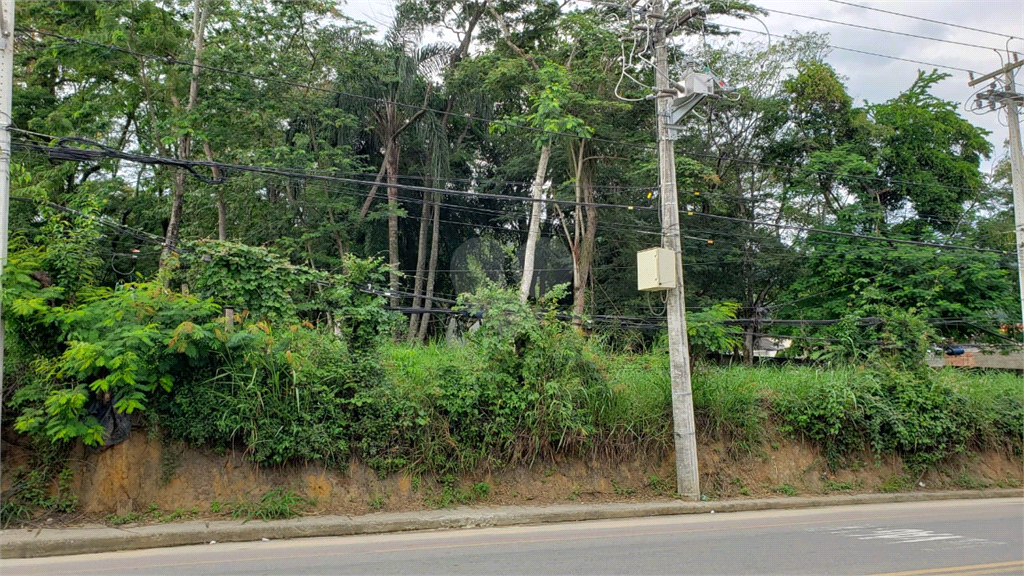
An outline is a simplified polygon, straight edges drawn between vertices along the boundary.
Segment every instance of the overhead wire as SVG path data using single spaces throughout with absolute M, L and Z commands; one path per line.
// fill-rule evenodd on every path
M 768 10 L 772 13 L 779 14 L 816 21 L 850 27 L 877 32 L 943 43 L 964 47 L 975 48 L 986 50 L 999 50 L 1001 49 L 992 47 L 946 39 L 905 32 L 886 29 L 866 25 L 858 24 L 803 14 L 795 13 L 772 8 Z
M 124 153 L 110 149 L 97 143 L 92 143 L 111 158 L 119 158 L 130 162 L 139 161 L 148 164 L 167 164 L 179 167 L 186 165 L 192 168 L 199 167 L 217 168 L 223 175 L 228 171 L 248 172 L 286 177 L 371 186 L 380 184 L 372 181 L 284 170 L 276 168 L 217 162 L 169 159 L 153 156 Z M 897 244 L 924 246 L 934 248 L 982 252 L 1005 253 L 1005 251 L 993 249 L 882 237 L 771 222 L 762 222 L 754 220 L 690 211 L 684 215 L 758 225 L 808 233 L 813 233 Z M 572 200 L 540 199 L 529 197 L 420 186 L 397 183 L 386 185 L 392 188 L 424 192 L 438 192 L 450 195 L 484 199 L 512 201 L 527 203 L 548 203 L 573 206 L 657 212 L 660 208 L 651 206 L 576 201 Z M 49 153 L 56 151 L 62 159 L 77 160 L 66 157 L 73 148 L 63 147 L 29 146 L 33 149 Z M 96 159 L 92 150 L 88 150 L 88 160 Z M 75 142 L 81 143 L 84 139 L 74 138 Z M 12 128 L 15 132 L 21 129 Z
M 866 10 L 893 15 L 926 22 L 970 31 L 994 35 L 999 37 L 1024 40 L 1024 37 L 967 26 L 923 17 L 874 7 L 857 4 L 841 0 L 827 0 L 833 3 L 844 5 Z
M 833 49 L 888 59 L 896 61 L 900 61 L 933 67 L 969 73 L 978 73 L 978 71 L 954 66 L 946 64 L 942 64 L 912 59 L 858 49 L 851 48 L 840 46 L 833 44 L 827 44 L 826 46 Z M 718 25 L 725 28 L 762 35 L 767 34 L 763 31 L 756 30 L 728 24 L 723 24 L 719 23 Z
M 106 218 L 88 214 L 77 210 L 49 202 L 42 203 L 55 210 L 91 219 L 99 223 L 148 242 L 163 244 L 165 239 L 161 236 L 111 222 Z M 666 324 L 631 316 L 596 315 L 600 322 L 615 324 L 628 329 L 662 329 Z M 418 297 L 423 300 L 452 304 L 458 303 L 456 299 L 446 298 L 442 295 L 427 296 L 386 288 L 375 288 L 370 284 L 361 289 L 367 293 L 387 297 Z M 836 324 L 839 320 L 767 319 L 759 322 L 763 325 L 775 325 L 810 326 Z M 941 325 L 968 324 L 985 333 L 993 334 L 1011 342 L 1012 347 L 1020 344 L 989 330 L 970 319 L 962 318 L 927 319 L 928 323 Z M 755 336 L 816 341 L 839 341 L 841 340 L 801 335 L 789 335 L 755 332 Z M 443 314 L 452 312 L 439 308 L 426 308 L 418 309 L 401 307 L 395 308 L 387 308 L 407 313 L 432 313 Z M 723 320 L 724 325 L 744 325 L 752 323 L 753 319 Z M 38 200 L 20 197 L 11 197 L 14 201 L 38 202 Z M 590 326 L 601 329 L 610 327 L 600 325 L 591 320 Z M 565 319 L 573 318 L 572 314 L 560 314 Z M 192 250 L 186 246 L 180 246 L 179 249 Z M 125 275 L 130 273 L 118 272 L 115 267 L 115 273 Z M 873 344 L 862 340 L 861 344 Z M 297 268 L 307 268 L 300 264 Z M 872 319 L 862 319 L 862 323 Z M 695 310 L 700 308 L 690 307 Z
M 466 113 L 451 112 L 419 105 L 378 98 L 271 77 L 264 77 L 245 72 L 200 64 L 198 68 L 211 70 L 221 73 L 238 75 L 263 82 L 276 83 L 318 92 L 350 97 L 361 100 L 390 104 L 411 110 L 432 112 L 488 124 L 497 124 L 512 128 L 522 129 L 529 132 L 576 139 L 580 138 L 578 134 L 542 129 L 497 119 L 490 119 Z M 144 53 L 114 45 L 99 43 L 35 29 L 25 29 L 31 32 L 60 39 L 72 43 L 80 43 L 120 51 L 140 57 L 164 62 L 169 64 L 192 67 L 193 63 L 159 55 Z M 806 173 L 844 177 L 855 180 L 879 182 L 888 185 L 897 184 L 918 185 L 914 182 L 877 176 L 843 174 L 815 169 Z M 686 154 L 693 157 L 715 160 L 726 159 L 745 164 L 787 169 L 787 166 L 738 157 L 692 151 Z M 656 152 L 656 146 L 637 142 L 631 142 L 591 136 L 585 139 L 590 141 Z M 837 49 L 846 50 L 967 72 L 975 72 L 970 70 L 904 59 L 890 56 L 831 46 Z M 933 186 L 946 190 L 978 192 L 978 189 L 949 185 L 939 184 Z M 724 27 L 765 35 L 763 31 L 752 30 L 724 24 L 717 24 Z

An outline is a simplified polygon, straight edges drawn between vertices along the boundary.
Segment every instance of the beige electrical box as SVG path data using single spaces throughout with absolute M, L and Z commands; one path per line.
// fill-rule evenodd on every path
M 675 264 L 675 254 L 671 250 L 659 247 L 638 252 L 637 257 L 638 291 L 664 291 L 677 287 Z

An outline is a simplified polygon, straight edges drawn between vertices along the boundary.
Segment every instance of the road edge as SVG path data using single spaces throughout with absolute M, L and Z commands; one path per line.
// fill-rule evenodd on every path
M 362 516 L 322 516 L 264 522 L 220 521 L 198 521 L 130 527 L 11 529 L 0 531 L 0 559 L 27 558 L 84 554 L 215 543 L 375 534 L 415 531 L 525 525 L 577 521 L 649 517 L 670 515 L 794 509 L 867 504 L 917 502 L 963 499 L 1016 498 L 1024 496 L 1024 489 L 994 489 L 970 491 L 921 492 L 689 502 L 678 501 L 599 504 L 570 504 L 531 507 L 513 506 L 490 508 L 463 507 L 458 509 L 401 513 L 381 513 Z

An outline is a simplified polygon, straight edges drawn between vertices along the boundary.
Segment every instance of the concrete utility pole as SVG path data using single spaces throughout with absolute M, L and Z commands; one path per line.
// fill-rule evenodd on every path
M 0 275 L 6 265 L 8 250 L 9 192 L 10 182 L 11 137 L 9 129 L 12 123 L 12 98 L 14 55 L 14 0 L 1 0 L 0 5 Z M 3 383 L 5 328 L 2 316 L 2 304 L 0 304 L 0 403 L 3 398 Z
M 1024 153 L 1022 147 L 1018 106 L 1024 102 L 1024 95 L 1016 93 L 1013 73 L 1016 68 L 1024 65 L 1024 60 L 1019 60 L 1014 52 L 1014 60 L 999 70 L 970 81 L 968 85 L 972 87 L 1003 74 L 1005 75 L 1005 90 L 999 91 L 994 90 L 978 95 L 978 101 L 989 100 L 993 105 L 999 101 L 1006 107 L 1009 129 L 1009 143 L 1011 163 L 1011 176 L 1014 204 L 1014 211 L 1018 264 L 1018 274 L 1022 312 L 1022 323 L 1024 323 Z
M 663 247 L 674 252 L 677 286 L 667 291 L 667 312 L 677 484 L 677 492 L 684 499 L 699 500 L 700 493 L 688 341 L 685 312 L 685 304 L 677 187 L 674 154 L 674 142 L 669 133 L 670 96 L 665 95 L 670 91 L 670 79 L 668 75 L 668 51 L 666 43 L 666 21 L 663 1 L 655 0 L 652 15 L 655 27 L 653 38 L 655 54 L 656 99 L 661 211 Z M 696 14 L 690 11 L 689 18 Z

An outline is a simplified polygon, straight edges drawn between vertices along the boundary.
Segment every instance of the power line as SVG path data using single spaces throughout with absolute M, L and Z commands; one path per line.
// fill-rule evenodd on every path
M 465 113 L 455 113 L 423 106 L 362 95 L 271 77 L 263 77 L 245 72 L 199 64 L 198 67 L 222 73 L 238 75 L 263 82 L 274 83 L 325 93 L 349 97 L 366 101 L 390 104 L 409 109 L 459 117 L 469 120 L 521 129 L 526 131 L 576 139 L 580 138 L 577 134 L 547 130 L 517 124 L 501 120 L 489 119 Z M 193 63 L 153 54 L 144 53 L 114 45 L 99 43 L 39 30 L 27 29 L 28 31 L 74 43 L 84 44 L 119 51 L 140 57 L 177 65 L 192 67 Z M 730 160 L 749 165 L 785 169 L 790 167 L 733 156 L 727 156 L 691 151 L 686 155 L 711 160 Z M 919 185 L 915 182 L 872 176 L 855 175 L 816 170 L 806 173 L 841 177 L 864 181 L 873 181 L 889 184 Z M 655 152 L 656 146 L 635 142 L 629 142 L 589 136 L 587 140 Z M 966 72 L 975 72 L 967 69 L 935 64 L 840 47 L 831 45 L 832 48 L 961 71 Z M 979 189 L 938 184 L 934 187 L 956 191 L 979 192 Z M 763 35 L 768 33 L 729 25 L 720 24 L 720 26 Z
M 35 29 L 24 28 L 20 31 L 57 38 L 73 44 L 83 44 L 118 51 L 145 59 L 161 61 L 168 64 L 192 67 L 215 72 L 240 76 L 263 82 L 275 83 L 291 87 L 304 89 L 382 104 L 388 104 L 416 111 L 433 112 L 448 116 L 453 116 L 488 124 L 495 124 L 536 133 L 580 139 L 578 134 L 548 130 L 514 123 L 497 119 L 490 119 L 466 113 L 455 113 L 420 105 L 407 103 L 311 85 L 279 78 L 265 77 L 241 71 L 179 60 L 173 57 L 146 53 L 114 45 L 100 43 Z M 653 150 L 655 147 L 643 144 L 618 141 L 590 136 L 586 140 L 617 145 L 634 146 Z
M 764 237 L 748 234 L 711 229 L 698 229 L 687 227 L 686 231 L 696 234 L 702 234 L 706 237 L 683 235 L 687 239 L 718 246 L 730 246 L 717 240 L 724 236 L 744 240 L 765 241 Z M 879 248 L 891 250 L 897 250 L 896 246 L 872 246 L 852 247 L 823 239 L 805 238 L 800 243 L 806 246 L 829 248 L 839 246 L 843 246 L 845 259 L 868 261 L 875 259 L 870 256 L 850 256 L 854 254 Z M 817 257 L 817 255 L 797 252 L 774 253 L 760 249 L 752 255 L 760 260 L 769 259 L 805 259 Z M 521 230 L 486 223 L 459 221 L 440 219 L 442 223 L 473 228 L 494 230 L 504 232 L 521 233 Z M 659 230 L 631 227 L 626 225 L 605 223 L 600 226 L 602 230 L 611 230 L 630 234 L 663 235 Z M 443 202 L 439 202 L 440 206 L 460 211 L 468 211 L 501 216 L 509 213 L 503 211 Z M 693 265 L 731 264 L 744 262 L 738 259 L 715 261 L 699 261 L 687 259 L 687 263 Z M 323 202 L 304 200 L 296 200 L 291 202 L 297 205 L 319 207 L 330 206 L 330 202 Z M 323 188 L 324 192 L 332 190 L 361 197 L 367 197 L 366 193 L 343 187 L 334 189 Z M 418 198 L 400 197 L 399 200 L 406 203 L 423 204 L 425 200 Z M 421 216 L 407 214 L 404 218 L 415 220 L 423 220 Z M 562 237 L 557 225 L 552 225 L 555 229 L 555 236 Z
M 861 29 L 914 38 L 979 49 L 1000 51 L 1000 48 L 995 48 L 968 43 L 927 36 L 911 33 L 885 29 L 865 25 L 857 24 L 802 14 L 788 12 L 775 9 L 771 9 L 769 12 L 795 17 Z
M 828 0 L 831 2 L 861 9 L 873 11 L 902 17 L 956 28 L 993 35 L 998 37 L 1024 40 L 1023 37 L 991 31 L 927 18 L 863 5 L 853 3 L 840 0 Z
M 832 44 L 826 44 L 829 48 L 893 60 L 952 70 L 969 73 L 978 73 L 976 71 L 944 64 L 940 64 L 917 60 L 900 57 L 879 53 L 839 46 Z M 745 32 L 757 34 L 765 36 L 770 36 L 767 32 L 760 30 L 750 29 L 732 25 L 722 24 L 718 24 L 719 26 Z
M 189 161 L 152 156 L 124 153 L 84 139 L 76 138 L 69 140 L 99 147 L 101 150 L 88 150 L 61 146 L 53 147 L 18 144 L 18 147 L 25 147 L 49 153 L 56 152 L 59 160 L 82 161 L 73 156 L 76 149 L 84 153 L 83 160 L 94 161 L 101 158 L 117 158 L 127 161 L 155 165 L 164 164 L 180 167 L 199 167 L 218 168 L 222 174 L 230 170 L 273 175 L 283 177 L 307 179 L 359 185 L 376 186 L 377 182 L 356 179 L 288 171 L 265 167 L 204 161 Z M 965 250 L 979 252 L 1006 253 L 1000 250 L 890 238 L 806 227 L 709 214 L 701 212 L 687 212 L 686 215 L 737 222 L 809 233 L 816 233 L 890 243 L 921 246 L 942 249 Z M 545 202 L 562 205 L 643 211 L 658 211 L 658 208 L 648 206 L 587 202 L 514 196 L 499 194 L 418 186 L 398 183 L 386 185 L 393 188 L 423 192 L 433 192 L 466 197 L 528 203 Z
M 871 240 L 899 244 L 945 249 L 964 249 L 979 252 L 985 252 L 1001 254 L 1006 254 L 1007 251 L 992 249 L 969 247 L 946 244 L 880 237 L 860 234 L 777 223 L 768 223 L 745 219 L 698 212 L 693 212 L 686 215 L 729 221 L 747 223 L 763 226 L 773 227 L 807 233 L 824 234 L 841 237 Z
M 327 181 L 351 184 L 383 187 L 423 192 L 432 192 L 483 199 L 516 201 L 527 203 L 547 203 L 563 205 L 602 208 L 612 208 L 643 211 L 656 211 L 657 208 L 637 204 L 630 205 L 551 199 L 538 199 L 500 194 L 402 184 L 385 184 L 372 181 L 302 172 L 293 172 L 281 169 L 250 165 L 203 161 L 192 161 L 148 155 L 126 153 L 115 150 L 98 143 L 78 138 L 64 138 L 54 137 L 61 141 L 81 143 L 101 148 L 98 150 L 91 150 L 62 146 L 54 147 L 19 143 L 17 147 L 33 149 L 47 153 L 53 160 L 70 161 L 94 161 L 107 158 L 152 165 L 164 165 L 187 169 L 206 183 L 215 184 L 221 183 L 226 176 L 222 176 L 222 180 L 215 181 L 195 174 L 195 168 L 217 168 L 223 173 L 231 170 L 242 172 L 265 174 L 284 177 Z

